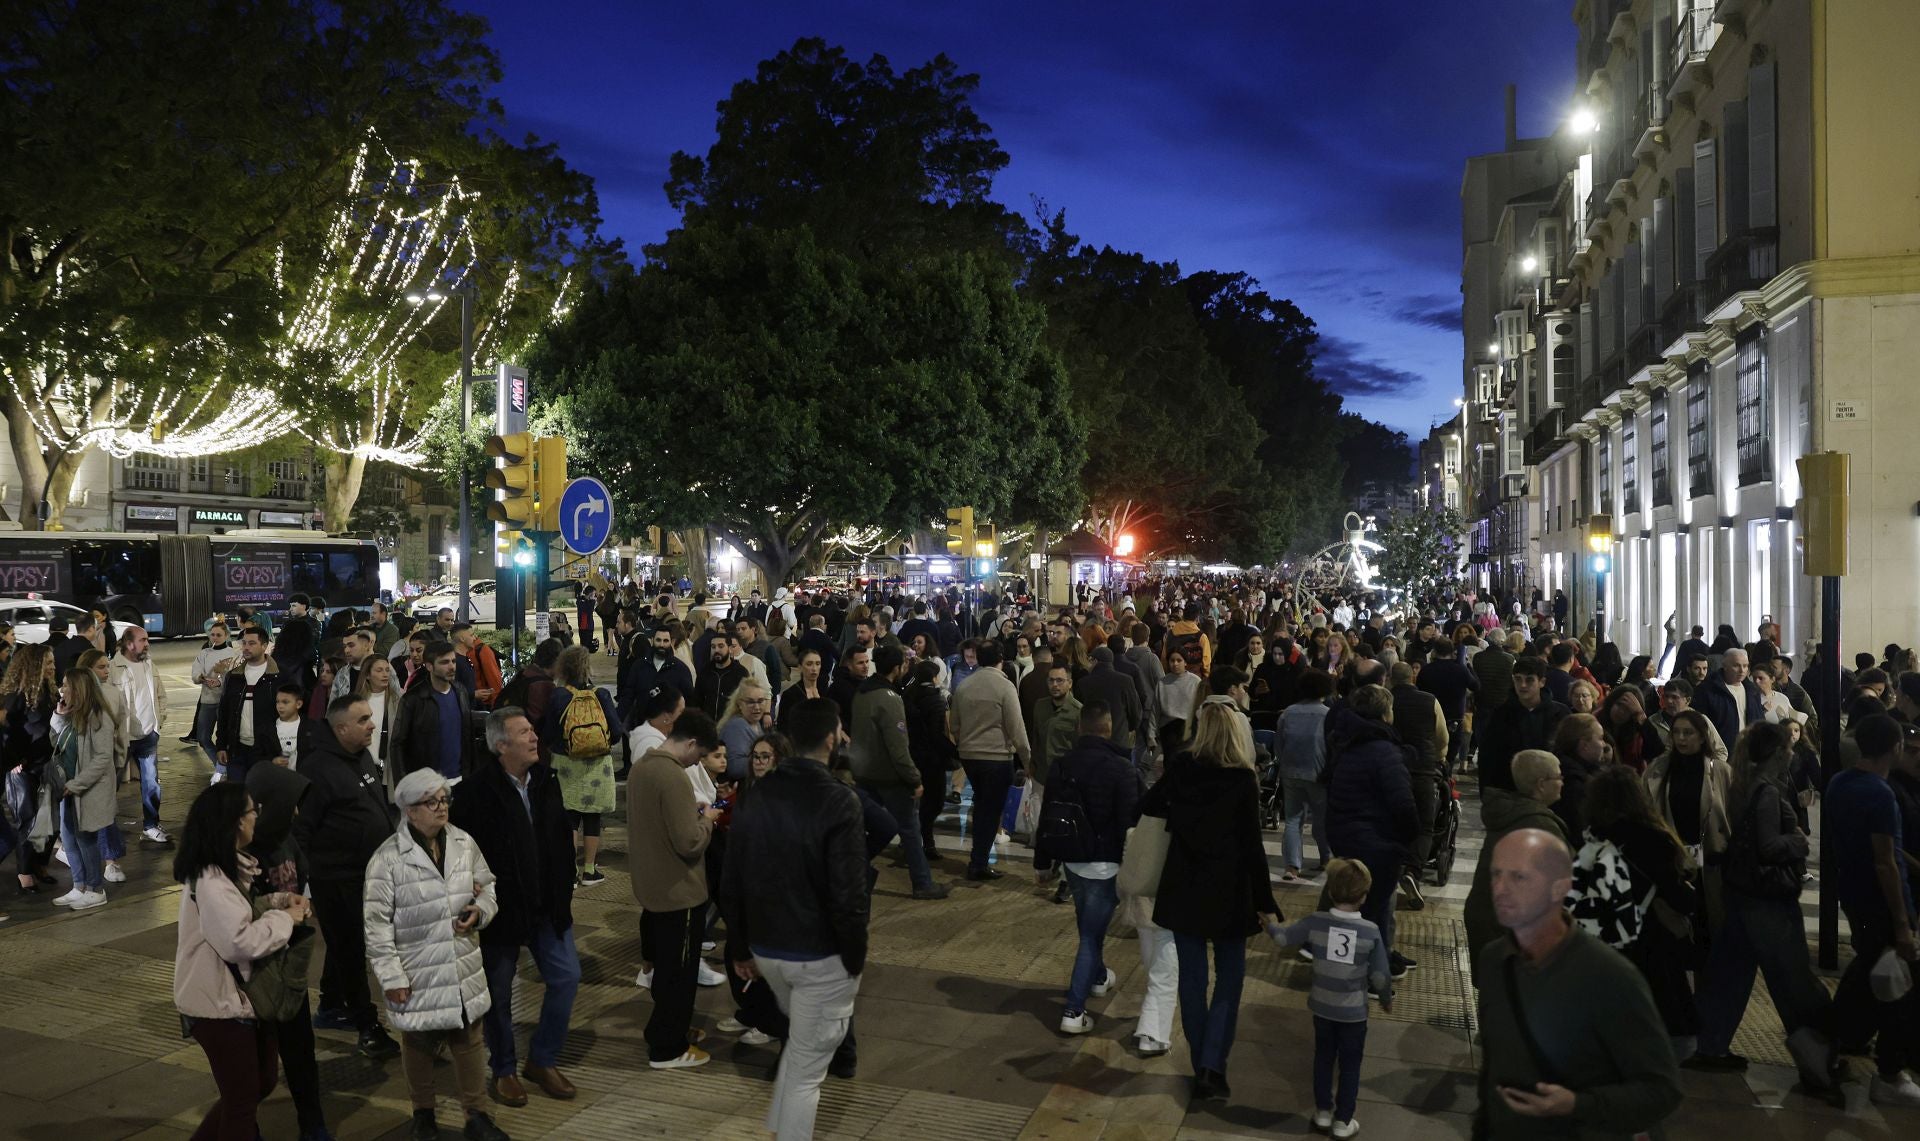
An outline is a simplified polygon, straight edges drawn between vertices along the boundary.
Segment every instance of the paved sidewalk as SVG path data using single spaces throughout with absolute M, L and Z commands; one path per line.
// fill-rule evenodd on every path
M 1187 1109 L 1183 1042 L 1164 1058 L 1140 1059 L 1131 1042 L 1143 982 L 1132 931 L 1115 932 L 1108 956 L 1121 981 L 1114 995 L 1094 1001 L 1095 1033 L 1075 1039 L 1057 1033 L 1060 1002 L 1075 946 L 1071 911 L 1036 892 L 1018 844 L 1004 859 L 1010 875 L 992 886 L 957 882 L 948 902 L 912 902 L 905 874 L 885 855 L 874 907 L 873 948 L 858 1007 L 860 1077 L 827 1083 L 820 1117 L 821 1138 L 928 1139 L 1198 1139 L 1308 1135 L 1311 1028 L 1304 1006 L 1309 967 L 1263 943 L 1254 946 L 1232 1063 L 1233 1104 Z M 201 1051 L 181 1038 L 170 1000 L 177 890 L 165 880 L 170 852 L 130 837 L 129 881 L 105 908 L 76 915 L 0 891 L 0 1008 L 0 1137 L 53 1141 L 186 1138 L 213 1096 Z M 515 1138 L 758 1138 L 777 1047 L 750 1048 L 714 1032 L 715 1062 L 700 1070 L 656 1074 L 645 1067 L 642 1034 L 651 999 L 631 984 L 637 965 L 636 913 L 624 873 L 624 828 L 609 820 L 609 881 L 575 897 L 584 978 L 564 1067 L 582 1092 L 572 1103 L 535 1097 L 525 1109 L 495 1108 L 497 1122 Z M 1472 1014 L 1457 906 L 1446 891 L 1427 912 L 1400 914 L 1405 949 L 1419 961 L 1392 1015 L 1374 1015 L 1359 1115 L 1368 1137 L 1466 1138 L 1475 1101 Z M 1673 1139 L 1884 1138 L 1920 1136 L 1920 1112 L 1897 1117 L 1860 1105 L 1851 1116 L 1788 1089 L 1793 1073 L 1780 1065 L 1756 1064 L 1746 1076 L 1685 1075 L 1690 1099 L 1665 1134 Z M 320 1051 L 333 1128 L 341 1139 L 402 1137 L 408 1109 L 397 1061 L 376 1064 L 352 1055 L 349 1035 L 322 1033 Z M 208 772 L 204 759 L 169 740 L 163 747 L 167 825 L 175 827 Z M 1770 1004 L 1757 992 L 1743 1048 L 1781 1061 Z M 264 1107 L 263 1135 L 273 1140 L 297 1135 L 284 1085 Z M 708 1028 L 729 1012 L 725 987 L 702 990 L 697 1021 Z M 522 977 L 515 1009 L 524 1036 L 537 1010 L 538 982 Z M 1289 913 L 1312 907 L 1312 890 L 1278 889 Z M 956 881 L 965 861 L 951 854 L 937 865 L 939 878 Z M 450 1097 L 440 1116 L 449 1127 L 461 1119 Z M 957 850 L 961 837 L 948 831 L 942 845 Z M 135 791 L 123 790 L 123 816 Z

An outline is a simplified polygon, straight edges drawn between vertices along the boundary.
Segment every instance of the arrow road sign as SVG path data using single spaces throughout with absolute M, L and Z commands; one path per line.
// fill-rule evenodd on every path
M 569 481 L 561 497 L 559 508 L 560 535 L 567 548 L 576 554 L 587 555 L 596 552 L 606 544 L 611 534 L 613 503 L 609 490 L 600 480 L 590 477 L 580 477 Z

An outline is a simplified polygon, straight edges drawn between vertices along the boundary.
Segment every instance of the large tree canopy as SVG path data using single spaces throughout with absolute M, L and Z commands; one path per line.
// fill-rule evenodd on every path
M 853 521 L 906 530 L 924 527 L 951 503 L 973 503 L 985 518 L 1020 507 L 1038 518 L 1069 519 L 1078 505 L 1079 428 L 1070 409 L 1065 373 L 1043 342 L 1044 313 L 1016 293 L 1006 270 L 977 255 L 943 254 L 910 263 L 861 261 L 820 246 L 806 228 L 772 229 L 697 223 L 675 233 L 642 269 L 589 296 L 533 362 L 572 406 L 572 451 L 631 495 L 621 503 L 627 524 L 710 525 L 777 585 L 826 535 Z

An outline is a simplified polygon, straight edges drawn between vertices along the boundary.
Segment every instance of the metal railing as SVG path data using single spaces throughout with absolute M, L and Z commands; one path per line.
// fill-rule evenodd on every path
M 1703 293 L 1702 313 L 1710 312 L 1734 293 L 1759 288 L 1778 273 L 1778 230 L 1773 227 L 1764 227 L 1729 236 L 1707 261 Z
M 1713 21 L 1714 0 L 1693 0 L 1691 9 L 1681 14 L 1676 22 L 1674 46 L 1670 60 L 1671 75 L 1669 81 L 1690 65 L 1702 63 L 1714 45 L 1720 33 L 1720 26 Z

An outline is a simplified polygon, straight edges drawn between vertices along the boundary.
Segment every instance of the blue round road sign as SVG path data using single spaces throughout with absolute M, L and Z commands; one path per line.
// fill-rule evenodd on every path
M 600 480 L 590 477 L 578 477 L 569 481 L 563 492 L 559 507 L 559 521 L 560 535 L 565 546 L 575 554 L 586 555 L 596 552 L 606 544 L 611 535 L 613 500 L 607 488 Z

